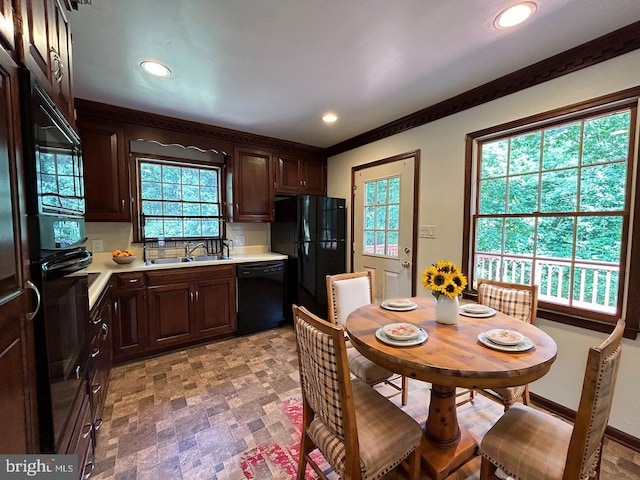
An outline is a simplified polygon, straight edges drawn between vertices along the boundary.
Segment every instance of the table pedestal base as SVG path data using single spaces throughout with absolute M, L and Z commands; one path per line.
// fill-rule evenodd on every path
M 423 434 L 421 445 L 421 464 L 424 471 L 434 480 L 441 480 L 448 476 L 452 471 L 458 468 L 477 454 L 478 444 L 473 436 L 465 429 L 460 427 L 461 434 L 460 441 L 454 446 L 446 448 L 440 448 L 436 446 Z

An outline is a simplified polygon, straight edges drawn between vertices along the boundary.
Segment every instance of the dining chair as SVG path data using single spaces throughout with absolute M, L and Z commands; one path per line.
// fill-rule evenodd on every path
M 373 271 L 364 271 L 331 275 L 327 275 L 326 280 L 328 304 L 328 318 L 331 323 L 340 325 L 346 329 L 346 319 L 351 312 L 358 308 L 375 302 L 375 275 Z M 395 390 L 388 398 L 401 394 L 401 403 L 404 407 L 408 401 L 408 381 L 406 377 L 395 374 L 389 370 L 376 364 L 365 357 L 354 347 L 348 342 L 347 354 L 349 361 L 350 371 L 359 379 L 372 387 L 384 382 Z M 400 386 L 394 383 L 400 379 Z
M 478 279 L 478 303 L 494 309 L 515 318 L 528 323 L 535 324 L 537 313 L 538 285 L 528 285 L 483 279 Z M 470 389 L 466 392 L 461 392 L 457 395 L 469 394 L 469 398 L 457 404 L 461 405 L 473 399 L 476 391 L 489 398 L 503 404 L 506 411 L 521 398 L 525 405 L 530 405 L 530 394 L 528 385 L 521 386 L 489 389 Z
M 422 429 L 416 421 L 387 399 L 356 378 L 352 379 L 349 371 L 346 342 L 342 326 L 322 320 L 304 308 L 292 305 L 303 402 L 303 419 L 297 479 L 304 480 L 307 463 L 323 479 L 328 479 L 310 455 L 314 450 L 318 449 L 336 473 L 343 479 L 378 479 L 404 461 L 411 480 L 418 480 L 420 476 L 420 447 L 422 436 Z
M 495 479 L 496 469 L 500 468 L 505 474 L 523 480 L 543 479 L 550 480 L 579 480 L 599 477 L 603 440 L 610 413 L 622 348 L 621 341 L 626 323 L 620 319 L 609 337 L 598 346 L 591 347 L 588 356 L 580 401 L 573 427 L 559 418 L 524 405 L 514 405 L 488 430 L 481 443 L 481 480 Z

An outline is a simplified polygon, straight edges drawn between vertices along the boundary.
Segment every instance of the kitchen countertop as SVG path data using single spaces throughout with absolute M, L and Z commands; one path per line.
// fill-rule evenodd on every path
M 160 265 L 156 264 L 147 265 L 141 259 L 137 259 L 132 264 L 120 265 L 113 262 L 111 255 L 108 251 L 104 253 L 95 253 L 93 257 L 93 262 L 87 269 L 88 273 L 100 273 L 89 288 L 89 304 L 91 309 L 94 305 L 113 273 L 149 271 L 183 268 L 187 268 L 233 264 L 262 261 L 279 260 L 286 260 L 288 256 L 269 252 L 245 254 L 232 254 L 230 258 L 222 260 L 191 262 L 164 264 Z

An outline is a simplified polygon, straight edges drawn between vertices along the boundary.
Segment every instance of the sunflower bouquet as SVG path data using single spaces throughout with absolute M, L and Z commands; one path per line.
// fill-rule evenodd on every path
M 467 280 L 458 267 L 451 262 L 442 260 L 423 271 L 421 280 L 424 287 L 432 291 L 433 296 L 437 298 L 442 294 L 450 298 L 458 297 L 463 291 L 467 284 Z

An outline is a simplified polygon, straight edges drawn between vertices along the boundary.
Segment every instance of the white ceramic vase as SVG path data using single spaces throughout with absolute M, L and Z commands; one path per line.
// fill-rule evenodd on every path
M 459 304 L 458 297 L 451 298 L 441 294 L 436 300 L 436 309 L 435 307 L 436 322 L 444 324 L 455 324 L 458 322 L 459 312 Z

